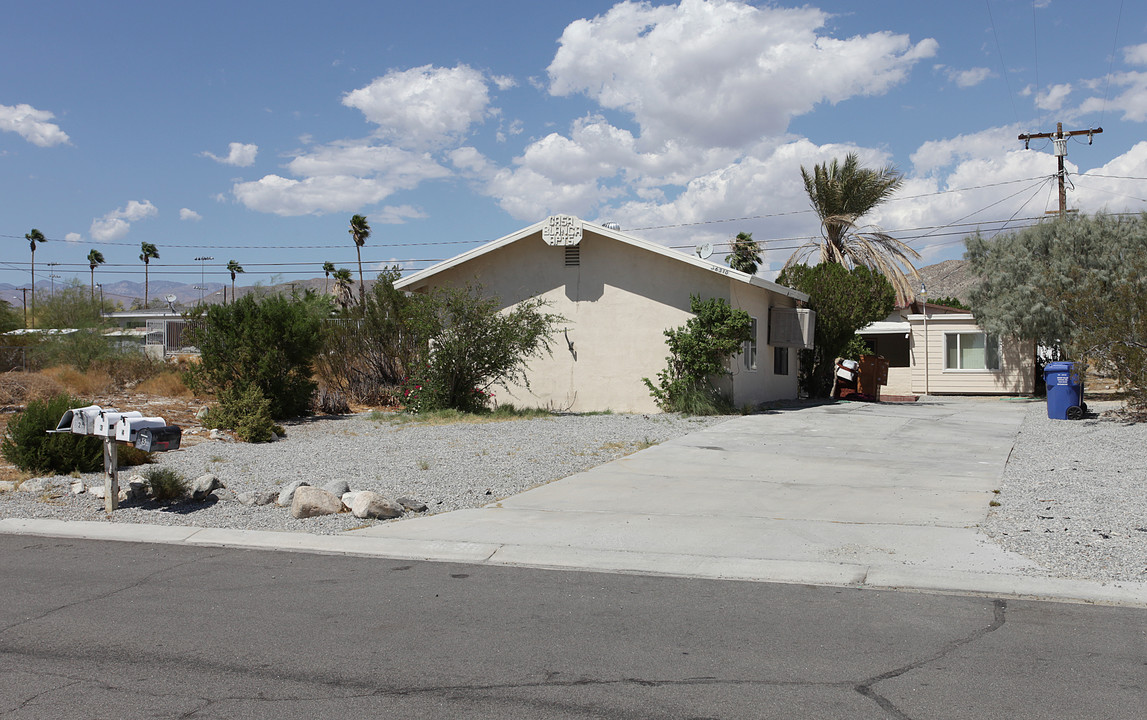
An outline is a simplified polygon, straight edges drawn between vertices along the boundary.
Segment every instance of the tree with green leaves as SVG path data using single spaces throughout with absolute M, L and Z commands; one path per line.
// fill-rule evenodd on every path
M 35 253 L 37 244 L 46 242 L 46 238 L 40 230 L 33 228 L 30 232 L 25 234 L 25 237 L 29 242 L 31 253 L 31 326 L 35 328 L 35 276 L 34 272 L 35 268 Z
M 731 253 L 726 257 L 730 268 L 752 275 L 755 275 L 762 260 L 760 244 L 752 239 L 752 233 L 739 232 L 732 242 Z
M 1034 341 L 1040 346 L 1052 348 L 1081 363 L 1111 372 L 1130 394 L 1128 407 L 1142 416 L 1147 410 L 1147 351 L 1144 330 L 1144 297 L 1147 291 L 1147 214 L 1119 216 L 1101 214 L 1093 216 L 1067 216 L 989 239 L 977 234 L 965 240 L 968 270 L 978 281 L 969 294 L 975 320 L 986 332 Z
M 141 243 L 141 253 L 139 258 L 145 265 L 145 293 L 143 301 L 143 307 L 146 308 L 148 303 L 149 279 L 149 269 L 150 259 L 159 259 L 159 254 L 157 248 L 154 244 L 145 241 Z
M 325 275 L 324 294 L 327 294 L 329 287 L 329 278 L 336 270 L 335 265 L 329 261 L 325 261 L 322 267 Z
M 198 306 L 193 317 L 202 321 L 191 326 L 192 341 L 200 350 L 201 361 L 193 366 L 188 375 L 189 386 L 226 394 L 237 401 L 253 385 L 269 401 L 271 417 L 281 419 L 307 414 L 315 387 L 312 379 L 314 358 L 320 346 L 320 325 L 327 303 L 312 291 L 290 296 L 268 295 L 258 298 L 251 292 L 227 305 Z
M 94 305 L 94 291 L 95 287 L 94 278 L 94 270 L 100 265 L 105 264 L 105 259 L 102 253 L 95 249 L 91 249 L 87 257 L 90 271 L 90 289 L 91 301 Z
M 400 301 L 409 304 L 403 311 L 405 329 L 418 343 L 422 355 L 407 385 L 406 404 L 408 410 L 419 412 L 442 409 L 478 412 L 488 409 L 493 385 L 520 385 L 528 388 L 527 365 L 529 359 L 550 352 L 552 336 L 564 318 L 544 311 L 548 302 L 533 297 L 502 311 L 498 298 L 484 295 L 479 287 L 462 288 L 441 288 Z
M 732 375 L 727 367 L 729 359 L 742 350 L 744 343 L 751 339 L 752 318 L 744 310 L 734 309 L 722 298 L 703 299 L 694 294 L 689 301 L 692 315 L 683 327 L 664 330 L 670 354 L 667 358 L 667 368 L 659 373 L 656 385 L 648 378 L 642 378 L 658 406 L 664 411 L 703 415 L 718 414 L 731 411 L 732 401 L 719 387 L 719 380 Z
M 351 234 L 355 244 L 358 261 L 358 266 L 360 282 L 360 302 L 364 302 L 365 296 L 365 288 L 363 277 L 361 259 L 361 248 L 372 233 L 365 216 L 356 214 L 351 217 L 349 233 Z
M 811 173 L 801 166 L 801 175 L 813 208 L 821 222 L 821 237 L 804 244 L 794 252 L 785 265 L 786 269 L 802 263 L 815 255 L 820 263 L 834 263 L 849 268 L 859 266 L 867 267 L 885 276 L 893 286 L 898 302 L 903 305 L 911 301 L 919 284 L 919 275 L 911 260 L 921 258 L 914 249 L 874 226 L 861 226 L 860 219 L 889 198 L 903 183 L 903 176 L 891 166 L 875 169 L 861 167 L 857 154 L 848 153 L 843 164 L 834 159 L 829 163 L 815 165 Z
M 231 279 L 232 301 L 233 303 L 236 297 L 235 292 L 235 283 L 237 274 L 246 272 L 244 269 L 236 260 L 232 259 L 227 264 L 226 268 L 230 273 Z
M 857 331 L 872 322 L 884 319 L 895 308 L 896 296 L 892 286 L 885 276 L 863 265 L 848 269 L 838 263 L 826 262 L 815 266 L 797 265 L 784 269 L 777 279 L 778 283 L 791 287 L 809 295 L 809 307 L 816 312 L 813 350 L 802 350 L 799 379 L 802 387 L 810 397 L 827 397 L 832 389 L 835 359 L 843 354 Z
M 347 309 L 353 300 L 353 294 L 351 289 L 352 279 L 351 270 L 344 268 L 340 268 L 333 273 L 335 284 L 335 299 L 345 313 Z

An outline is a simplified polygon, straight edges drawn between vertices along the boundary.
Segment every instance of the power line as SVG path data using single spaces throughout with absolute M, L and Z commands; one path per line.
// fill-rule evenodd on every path
M 1121 0 L 1118 11 L 1112 49 L 1109 59 L 1109 68 L 1106 79 L 1104 98 L 1101 108 L 1100 120 L 1099 124 L 1102 125 L 1112 76 L 1112 71 L 1117 44 L 1118 35 L 1120 26 L 1123 7 L 1123 0 Z
M 1001 64 L 1001 68 L 1007 89 L 1014 116 L 1017 123 L 1019 122 L 1019 117 L 1015 102 L 1014 94 L 1011 88 L 1005 64 L 993 14 L 992 13 L 990 0 L 985 0 L 991 24 L 992 30 Z

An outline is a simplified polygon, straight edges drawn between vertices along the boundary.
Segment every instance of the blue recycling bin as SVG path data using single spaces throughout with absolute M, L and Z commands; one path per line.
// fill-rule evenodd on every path
M 1067 419 L 1074 420 L 1082 418 L 1086 410 L 1086 405 L 1083 401 L 1083 387 L 1080 377 L 1074 370 L 1075 362 L 1051 362 L 1044 367 L 1044 377 L 1047 393 L 1047 410 L 1049 419 Z

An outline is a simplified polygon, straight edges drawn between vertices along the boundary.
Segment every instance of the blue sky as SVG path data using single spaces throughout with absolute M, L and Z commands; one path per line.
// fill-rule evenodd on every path
M 1050 142 L 1034 142 L 1026 151 L 1017 134 L 1103 126 L 1103 134 L 1069 144 L 1070 206 L 1086 212 L 1147 210 L 1147 7 L 1142 3 L 990 0 L 964 3 L 824 2 L 806 5 L 684 0 L 679 3 L 539 2 L 113 2 L 23 2 L 7 9 L 0 33 L 8 58 L 0 75 L 0 282 L 26 286 L 30 256 L 23 235 L 35 226 L 50 239 L 36 251 L 38 282 L 48 261 L 63 278 L 87 279 L 86 253 L 97 247 L 109 263 L 97 273 L 102 281 L 141 280 L 140 241 L 159 246 L 151 278 L 199 282 L 197 256 L 212 255 L 206 278 L 222 283 L 229 258 L 246 266 L 246 283 L 319 276 L 324 260 L 353 269 L 355 253 L 347 228 L 352 213 L 367 214 L 374 231 L 362 254 L 368 271 L 390 262 L 417 269 L 557 213 L 617 223 L 632 233 L 673 247 L 726 242 L 740 230 L 768 243 L 764 275 L 771 278 L 802 239 L 817 234 L 798 170 L 855 151 L 869 165 L 895 164 L 907 177 L 898 197 L 867 219 L 911 242 L 928 263 L 961 256 L 963 232 L 1022 224 L 1057 206 Z

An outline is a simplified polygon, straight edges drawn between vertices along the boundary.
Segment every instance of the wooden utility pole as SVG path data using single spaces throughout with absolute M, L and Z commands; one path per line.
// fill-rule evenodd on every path
M 1028 133 L 1019 135 L 1017 139 L 1025 141 L 1025 149 L 1027 149 L 1031 139 L 1052 139 L 1054 147 L 1054 154 L 1057 158 L 1058 162 L 1059 215 L 1061 219 L 1066 216 L 1067 209 L 1065 179 L 1066 181 L 1065 160 L 1067 153 L 1066 147 L 1068 138 L 1075 136 L 1087 135 L 1090 146 L 1092 136 L 1103 132 L 1102 128 L 1071 131 L 1065 133 L 1062 128 L 1062 123 L 1057 121 L 1057 130 L 1053 133 Z

